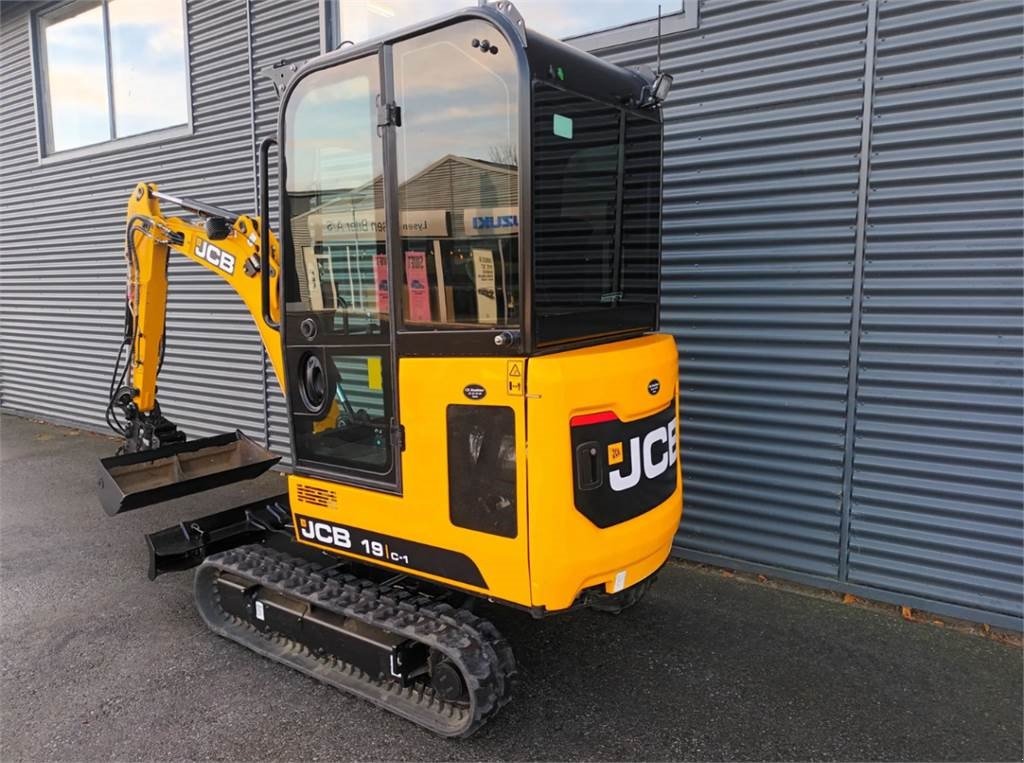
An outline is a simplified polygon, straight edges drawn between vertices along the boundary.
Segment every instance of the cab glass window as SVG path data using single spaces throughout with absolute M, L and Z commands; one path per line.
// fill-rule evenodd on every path
M 511 48 L 496 29 L 482 21 L 472 19 L 394 45 L 395 99 L 401 110 L 401 125 L 396 129 L 401 239 L 399 258 L 402 279 L 396 292 L 406 328 L 485 328 L 518 324 L 520 312 L 519 289 L 518 106 L 517 65 Z
M 345 467 L 372 474 L 382 474 L 391 471 L 393 455 L 390 438 L 390 425 L 393 415 L 387 353 L 370 348 L 358 353 L 330 348 L 311 348 L 290 354 L 291 362 L 300 369 L 293 385 L 296 389 L 292 397 L 294 446 L 298 460 L 303 463 Z M 308 385 L 305 376 L 310 373 L 319 377 Z
M 536 341 L 542 345 L 613 334 L 652 330 L 657 326 L 660 217 L 660 170 L 661 126 L 655 117 L 599 102 L 547 83 L 534 84 L 533 166 L 534 252 L 534 308 Z
M 380 92 L 378 56 L 374 55 L 307 74 L 295 87 L 286 106 L 284 152 L 286 233 L 284 262 L 285 296 L 284 322 L 289 403 L 296 460 L 301 465 L 341 467 L 373 480 L 394 470 L 390 428 L 394 416 L 388 322 L 390 295 L 386 249 L 382 146 L 377 127 L 377 97 Z
M 306 342 L 312 324 L 319 341 L 331 342 L 331 337 L 378 342 L 385 335 L 389 308 L 381 145 L 376 126 L 376 99 L 380 89 L 377 57 L 373 56 L 305 76 L 290 98 L 286 112 L 286 185 L 291 251 L 285 267 L 286 329 L 290 340 L 301 337 Z

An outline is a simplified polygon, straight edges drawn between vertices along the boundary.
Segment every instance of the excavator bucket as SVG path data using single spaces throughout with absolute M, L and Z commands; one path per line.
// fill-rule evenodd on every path
M 237 431 L 148 450 L 100 459 L 98 491 L 105 512 L 110 516 L 259 476 L 275 464 L 279 458 L 241 432 Z

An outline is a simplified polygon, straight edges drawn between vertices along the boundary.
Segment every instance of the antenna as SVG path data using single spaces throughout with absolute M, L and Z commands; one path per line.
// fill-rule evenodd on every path
M 662 13 L 662 7 L 660 3 L 658 6 L 657 25 L 657 47 L 656 70 L 659 74 L 661 71 L 661 43 L 662 33 L 661 29 Z
M 673 76 L 664 72 L 661 68 L 662 31 L 661 24 L 662 18 L 661 9 L 661 4 L 658 5 L 656 63 L 657 70 L 651 84 L 647 101 L 647 105 L 658 106 L 664 102 L 673 83 Z

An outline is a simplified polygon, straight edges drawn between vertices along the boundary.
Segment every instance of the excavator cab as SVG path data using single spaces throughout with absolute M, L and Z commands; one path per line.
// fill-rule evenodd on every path
M 465 11 L 394 37 L 328 54 L 300 71 L 284 91 L 281 111 L 282 337 L 294 470 L 288 490 L 298 542 L 357 556 L 541 611 L 565 609 L 591 589 L 610 594 L 643 582 L 665 559 L 678 516 L 675 343 L 657 333 L 660 247 L 661 122 L 652 76 L 615 66 L 526 29 L 515 16 L 488 7 Z M 365 540 L 348 547 L 322 540 L 337 529 Z M 402 551 L 407 540 L 421 544 L 416 556 Z M 568 539 L 583 542 L 578 550 L 563 550 Z
M 218 633 L 449 736 L 466 736 L 506 701 L 514 672 L 511 652 L 489 624 L 470 614 L 469 601 L 483 598 L 541 616 L 582 606 L 618 612 L 639 599 L 668 555 L 682 508 L 676 341 L 659 332 L 662 128 L 660 106 L 671 80 L 647 70 L 624 69 L 527 29 L 514 6 L 502 0 L 319 57 L 283 83 L 278 136 L 279 236 L 267 229 L 270 143 L 261 150 L 262 218 L 242 217 L 165 195 L 142 183 L 128 206 L 132 327 L 159 325 L 161 333 L 135 330 L 133 385 L 117 397 L 136 427 L 165 425 L 154 400 L 164 318 L 158 296 L 161 246 L 180 251 L 230 281 L 252 313 L 287 401 L 290 447 L 287 495 L 221 512 L 150 535 L 151 575 L 198 565 L 195 599 L 206 622 Z M 275 458 L 239 433 L 227 442 L 169 445 L 105 460 L 101 474 L 114 513 L 262 471 Z M 224 221 L 217 235 L 162 214 L 160 200 Z
M 326 56 L 301 72 L 285 91 L 282 107 L 283 332 L 294 462 L 314 474 L 391 492 L 403 491 L 402 433 L 405 415 L 400 367 L 406 359 L 477 357 L 476 367 L 499 369 L 500 382 L 482 386 L 472 375 L 463 380 L 480 398 L 462 390 L 450 404 L 492 406 L 500 400 L 522 404 L 527 384 L 524 374 L 528 357 L 636 336 L 657 329 L 661 137 L 660 116 L 644 77 L 525 30 L 514 19 L 485 11 L 454 16 L 408 34 Z

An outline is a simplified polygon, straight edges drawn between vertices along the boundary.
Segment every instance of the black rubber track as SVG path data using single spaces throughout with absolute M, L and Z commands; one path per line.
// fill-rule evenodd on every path
M 368 700 L 381 707 L 446 737 L 468 737 L 508 703 L 516 676 L 516 664 L 511 648 L 491 623 L 468 612 L 401 589 L 382 586 L 355 576 L 323 570 L 321 565 L 255 543 L 208 557 L 195 573 L 195 600 L 201 616 L 212 631 L 243 645 L 264 656 L 294 668 L 314 678 Z M 225 612 L 220 606 L 216 582 L 222 572 L 229 572 L 277 593 L 422 643 L 447 656 L 458 669 L 467 688 L 468 702 L 445 702 L 425 683 L 408 688 L 391 679 L 377 679 L 333 656 L 316 654 L 292 639 L 273 633 L 266 633 Z

